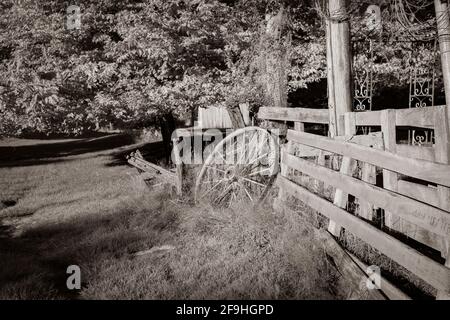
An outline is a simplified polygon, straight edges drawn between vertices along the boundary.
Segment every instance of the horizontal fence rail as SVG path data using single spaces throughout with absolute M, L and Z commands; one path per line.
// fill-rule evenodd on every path
M 287 139 L 302 144 L 312 147 L 346 156 L 358 160 L 402 174 L 438 184 L 443 186 L 450 187 L 450 170 L 448 165 L 417 159 L 410 158 L 364 146 L 359 145 L 303 132 L 288 130 Z
M 406 109 L 395 109 L 396 116 L 395 121 L 396 126 L 406 126 L 427 128 L 431 129 L 434 128 L 435 122 L 435 113 L 446 107 L 444 106 L 435 106 L 433 107 L 416 108 Z M 383 111 L 372 111 L 370 112 L 358 112 L 355 114 L 356 120 L 356 125 L 361 126 L 381 126 L 381 116 Z
M 402 195 L 376 186 L 355 178 L 315 164 L 310 161 L 302 159 L 284 152 L 282 163 L 287 166 L 331 185 L 336 188 L 345 190 L 348 193 L 368 201 L 379 207 L 395 212 L 404 219 L 423 227 L 437 234 L 447 237 L 450 233 L 450 214 L 445 211 L 407 197 Z
M 263 120 L 284 121 L 288 121 L 309 123 L 328 124 L 329 120 L 329 113 L 327 109 L 298 108 L 286 108 L 264 107 L 260 107 L 258 114 L 258 118 Z

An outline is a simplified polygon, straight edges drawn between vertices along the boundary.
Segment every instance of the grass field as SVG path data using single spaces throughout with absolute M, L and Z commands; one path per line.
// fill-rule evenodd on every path
M 108 150 L 106 140 L 91 144 L 78 141 L 54 142 L 58 147 L 53 146 L 54 157 L 49 157 L 49 144 L 9 142 L 7 147 L 0 147 L 4 161 L 0 165 L 0 299 L 206 299 L 238 299 L 242 298 L 263 299 L 332 299 L 341 298 L 333 286 L 334 274 L 308 227 L 295 217 L 274 215 L 269 207 L 254 211 L 241 204 L 226 210 L 218 210 L 206 206 L 196 207 L 172 196 L 170 190 L 162 188 L 150 190 L 138 177 L 136 170 L 126 165 L 123 157 L 130 147 L 112 144 Z M 66 288 L 67 267 L 74 264 L 81 267 L 82 290 L 71 291 Z M 15 161 L 7 161 L 6 151 L 19 155 Z M 27 148 L 33 148 L 33 159 L 26 159 Z

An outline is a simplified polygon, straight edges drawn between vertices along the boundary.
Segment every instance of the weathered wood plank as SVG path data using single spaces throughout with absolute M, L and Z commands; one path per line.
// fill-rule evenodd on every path
M 324 182 L 355 196 L 368 201 L 377 206 L 392 212 L 408 221 L 445 237 L 450 236 L 450 213 L 399 194 L 362 181 L 352 177 L 318 165 L 312 162 L 284 153 L 283 160 L 285 165 Z
M 396 115 L 395 118 L 395 122 L 397 126 L 406 126 L 426 128 L 430 129 L 434 128 L 434 112 L 443 106 L 435 106 L 433 107 L 420 108 L 402 109 L 388 109 L 394 111 Z M 356 112 L 356 125 L 361 126 L 381 126 L 381 115 L 382 111 L 369 111 L 367 112 Z
M 366 112 L 355 112 L 355 121 L 357 126 L 380 126 L 381 124 L 381 111 L 368 111 Z
M 419 277 L 437 289 L 448 292 L 450 289 L 450 269 L 436 262 L 405 244 L 362 220 L 316 195 L 304 188 L 280 176 L 276 183 L 281 186 L 289 193 L 302 201 L 325 216 L 337 222 L 356 236 L 369 244 Z
M 383 277 L 382 275 L 380 281 L 381 279 L 380 289 L 389 299 L 390 300 L 412 300 L 411 298 L 394 285 Z M 367 270 L 368 266 L 368 265 L 364 263 L 354 255 L 351 253 L 347 252 L 349 255 L 362 270 Z
M 367 163 L 363 163 L 362 165 L 362 169 L 361 180 L 370 184 L 375 185 L 376 183 L 376 167 Z M 374 210 L 374 205 L 371 203 L 364 200 L 359 200 L 359 211 L 358 215 L 364 218 L 365 219 L 372 221 L 373 220 Z
M 327 124 L 329 120 L 329 115 L 327 109 L 320 109 L 298 108 L 286 108 L 264 107 L 260 107 L 258 114 L 258 118 L 266 120 L 287 121 L 301 122 L 308 123 L 318 123 Z
M 128 158 L 128 163 L 146 172 L 158 174 L 164 176 L 168 183 L 170 183 L 176 186 L 178 182 L 178 179 L 176 174 L 152 163 L 144 160 L 137 157 L 132 156 Z
M 436 140 L 436 145 L 440 148 L 436 153 L 438 162 L 449 163 L 450 161 L 450 81 L 450 15 L 447 1 L 436 0 L 434 1 L 438 32 L 442 70 L 444 81 L 445 93 L 447 106 L 437 113 L 435 118 L 436 132 L 439 136 L 440 141 Z M 438 186 L 438 193 L 441 201 L 441 205 L 450 205 L 450 192 Z M 447 252 L 446 257 L 446 266 L 450 268 L 450 243 L 446 242 L 446 248 Z M 450 300 L 450 291 L 445 292 L 438 292 L 437 299 L 445 299 Z
M 227 108 L 210 106 L 206 108 L 198 107 L 198 126 L 205 129 L 210 128 L 233 128 L 233 122 L 228 109 Z M 242 126 L 250 125 L 250 121 L 248 104 L 240 104 L 235 108 L 241 118 L 242 122 Z
M 181 158 L 181 151 L 177 140 L 179 139 L 173 139 L 172 142 L 173 147 L 172 152 L 172 162 L 175 164 L 176 168 L 177 183 L 176 187 L 177 195 L 180 196 L 182 195 L 183 183 L 183 179 L 184 165 Z
M 396 116 L 395 110 L 383 110 L 381 113 L 381 127 L 383 135 L 385 150 L 397 155 L 396 130 L 395 118 Z M 385 170 L 383 165 L 383 184 L 384 188 L 393 191 L 397 191 L 398 178 L 398 174 L 390 170 Z M 391 212 L 385 210 L 384 217 L 384 221 L 385 225 L 389 228 L 395 229 L 396 222 L 400 219 Z
M 394 110 L 396 115 L 396 120 L 395 122 L 396 126 L 408 126 L 424 128 L 430 128 L 430 129 L 434 128 L 434 112 L 440 107 L 434 106 L 435 107 L 416 108 L 400 109 Z
M 409 176 L 446 186 L 450 186 L 450 166 L 444 164 L 440 164 L 427 161 L 403 157 L 392 153 L 350 143 L 334 140 L 329 138 L 307 133 L 288 130 L 288 139 L 293 140 L 298 143 L 347 156 L 364 162 Z
M 397 144 L 396 147 L 396 153 L 401 156 L 409 158 L 424 160 L 428 161 L 435 162 L 435 147 L 415 146 L 404 144 Z
M 324 151 L 319 149 L 303 145 L 297 145 L 296 148 L 296 152 L 295 154 L 300 157 L 318 157 L 320 154 L 325 156 L 329 156 L 333 155 L 333 153 Z
M 442 252 L 443 248 L 443 241 L 445 241 L 445 237 L 440 236 L 416 225 L 410 223 L 406 221 L 399 221 L 394 228 L 407 236 L 436 250 Z M 438 194 L 436 187 L 431 187 L 403 180 L 398 180 L 398 192 L 409 197 L 429 204 L 442 209 L 445 209 L 440 206 Z
M 345 113 L 344 116 L 344 123 L 345 135 L 350 137 L 356 134 L 355 113 Z M 357 163 L 354 159 L 344 156 L 341 164 L 340 173 L 346 175 L 351 176 L 356 169 Z M 337 188 L 335 192 L 334 199 L 334 204 L 341 208 L 346 208 L 348 200 L 348 194 L 345 190 L 341 188 Z M 330 233 L 337 237 L 341 234 L 342 228 L 336 221 L 330 219 L 328 229 Z
M 172 138 L 174 139 L 181 138 L 189 137 L 200 136 L 207 138 L 217 137 L 222 139 L 225 135 L 225 130 L 223 131 L 217 128 L 205 129 L 198 127 L 191 127 L 189 128 L 180 128 L 175 130 Z
M 381 150 L 384 150 L 384 144 L 382 132 L 375 132 L 365 135 L 354 135 L 350 137 L 334 137 L 339 140 L 345 138 L 345 142 L 350 142 L 374 148 Z M 367 163 L 362 163 L 362 180 L 369 183 L 374 184 L 376 183 L 376 167 Z M 361 200 L 359 203 L 359 215 L 364 218 L 368 220 L 372 220 L 374 207 L 371 203 Z M 356 117 L 358 113 L 355 113 L 355 121 L 354 125 L 356 126 Z
M 343 277 L 346 283 L 342 284 L 340 289 L 344 291 L 347 299 L 350 300 L 360 300 L 364 299 L 373 300 L 387 300 L 379 290 L 371 290 L 367 288 L 368 287 L 360 284 L 368 279 L 367 274 L 360 268 L 350 256 L 339 244 L 333 237 L 331 234 L 323 230 L 315 229 L 315 236 L 322 245 L 328 256 L 332 258 L 333 263 L 337 270 Z
M 382 132 L 375 132 L 365 135 L 355 135 L 355 133 L 349 136 L 348 135 L 344 136 L 337 136 L 333 138 L 336 140 L 348 142 L 349 142 L 369 147 L 375 148 L 380 150 L 384 149 L 384 144 Z
M 437 192 L 437 188 L 423 185 L 403 180 L 398 180 L 398 193 L 405 195 L 409 197 L 431 205 L 436 207 L 440 207 L 439 200 Z

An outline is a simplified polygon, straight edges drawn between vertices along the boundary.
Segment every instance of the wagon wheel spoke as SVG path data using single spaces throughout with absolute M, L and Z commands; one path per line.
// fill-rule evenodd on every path
M 246 185 L 241 184 L 243 185 L 241 185 L 243 190 L 244 190 L 245 194 L 247 195 L 251 202 L 253 202 L 253 198 L 251 196 L 249 192 L 245 186 Z
M 226 173 L 226 170 L 220 169 L 216 167 L 208 165 L 209 166 L 205 166 L 209 169 L 210 169 L 218 171 L 224 173 Z
M 270 171 L 272 169 L 270 168 L 265 168 L 259 171 L 248 174 L 247 177 L 256 176 L 254 175 L 260 174 L 264 172 Z
M 195 189 L 195 194 L 196 200 L 203 199 L 209 201 L 214 205 L 221 206 L 230 206 L 236 203 L 243 201 L 249 202 L 253 204 L 258 202 L 266 192 L 270 185 L 271 178 L 270 173 L 275 165 L 276 145 L 275 141 L 271 135 L 266 131 L 260 128 L 254 127 L 239 129 L 218 143 L 205 161 L 205 163 L 197 179 Z
M 226 196 L 228 191 L 232 188 L 232 184 L 231 184 L 225 188 L 222 192 L 215 200 L 216 204 L 217 202 L 218 204 L 222 202 L 222 201 Z
M 204 198 L 205 197 L 212 192 L 223 182 L 225 182 L 225 180 L 221 180 L 218 182 L 212 187 L 204 194 L 203 194 L 201 198 Z
M 265 188 L 266 186 L 265 184 L 258 182 L 248 178 L 242 177 L 241 178 L 241 179 L 247 182 L 257 185 L 257 186 Z

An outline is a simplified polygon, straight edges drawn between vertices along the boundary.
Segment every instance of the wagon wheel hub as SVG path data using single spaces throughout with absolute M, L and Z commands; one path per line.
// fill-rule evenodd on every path
M 237 172 L 236 167 L 229 167 L 225 172 L 225 178 L 232 181 L 236 181 L 237 179 Z

